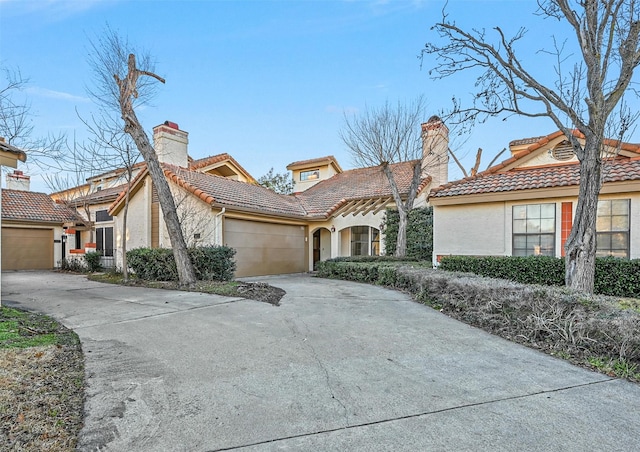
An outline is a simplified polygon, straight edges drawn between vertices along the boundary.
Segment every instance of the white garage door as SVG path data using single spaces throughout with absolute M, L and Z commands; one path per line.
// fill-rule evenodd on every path
M 306 228 L 302 226 L 274 224 L 244 220 L 230 219 L 224 219 L 224 244 L 236 250 L 235 260 L 237 265 L 236 277 L 294 273 L 307 271 L 306 264 L 306 244 L 305 240 Z
M 1 251 L 2 257 L 2 270 L 32 270 L 51 269 L 54 267 L 53 246 L 53 229 L 31 229 L 2 227 L 2 247 Z

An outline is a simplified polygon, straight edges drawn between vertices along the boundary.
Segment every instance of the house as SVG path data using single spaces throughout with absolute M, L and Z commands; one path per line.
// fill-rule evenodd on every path
M 295 194 L 283 196 L 257 184 L 256 180 L 229 154 L 221 154 L 195 160 L 188 156 L 188 133 L 179 129 L 177 124 L 168 121 L 154 128 L 154 147 L 172 191 L 187 245 L 226 245 L 236 250 L 237 277 L 311 271 L 317 261 L 339 256 L 380 254 L 384 251 L 384 239 L 380 230 L 386 208 L 395 206 L 390 187 L 381 166 L 344 171 L 333 156 L 298 161 L 287 165 L 295 180 Z M 95 247 L 104 255 L 112 254 L 117 267 L 122 261 L 122 238 L 124 233 L 127 250 L 139 247 L 171 247 L 154 186 L 145 164 L 135 165 L 129 192 L 120 170 L 90 178 L 87 185 L 51 195 L 57 200 L 75 208 L 83 218 L 65 224 L 68 240 L 74 246 L 66 250 L 67 255 L 81 252 L 95 240 Z M 423 125 L 424 152 L 432 156 L 423 170 L 416 206 L 425 205 L 429 186 L 446 181 L 447 169 L 448 131 L 439 118 L 435 117 Z M 389 165 L 403 197 L 408 193 L 414 161 Z M 125 208 L 128 204 L 127 225 L 124 225 Z
M 73 210 L 57 203 L 47 194 L 28 191 L 21 189 L 6 188 L 2 190 L 2 270 L 45 269 L 53 269 L 68 251 L 63 228 L 64 223 L 74 221 L 76 214 Z
M 579 184 L 579 164 L 566 137 L 559 131 L 549 135 L 510 142 L 511 158 L 472 177 L 440 185 L 431 191 L 429 201 L 434 209 L 434 265 L 442 256 L 453 255 L 503 256 L 547 255 L 559 257 L 564 256 L 564 246 L 575 218 Z M 603 182 L 598 204 L 597 219 L 597 255 L 636 259 L 640 257 L 640 145 L 606 140 L 603 152 L 604 161 L 602 169 Z

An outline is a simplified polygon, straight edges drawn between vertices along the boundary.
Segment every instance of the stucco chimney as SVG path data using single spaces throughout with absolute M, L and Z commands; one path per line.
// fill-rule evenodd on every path
M 6 177 L 7 189 L 10 189 L 24 191 L 30 191 L 30 176 L 24 175 L 22 171 L 21 171 L 15 169 L 13 173 L 8 173 Z
M 423 177 L 432 176 L 431 189 L 440 185 L 448 182 L 448 165 L 449 157 L 448 153 L 449 147 L 449 130 L 442 120 L 437 116 L 432 116 L 426 123 L 422 124 L 423 152 L 422 173 Z
M 179 129 L 178 124 L 166 120 L 163 124 L 154 127 L 153 131 L 154 147 L 159 161 L 165 163 L 173 164 L 184 168 L 188 167 L 188 133 Z

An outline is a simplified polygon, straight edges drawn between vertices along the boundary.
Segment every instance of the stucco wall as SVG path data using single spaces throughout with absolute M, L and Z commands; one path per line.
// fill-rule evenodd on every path
M 511 220 L 506 218 L 506 208 L 505 203 L 487 203 L 486 204 L 455 206 L 434 206 L 433 234 L 434 238 L 434 260 L 440 255 L 504 255 L 508 253 L 506 238 L 505 223 Z
M 130 199 L 128 208 L 126 237 L 128 250 L 140 247 L 147 247 L 151 246 L 150 202 L 151 196 L 151 187 L 150 180 L 148 177 L 144 184 L 136 194 L 135 196 Z M 124 209 L 121 209 L 117 216 L 114 217 L 114 245 L 116 249 L 116 267 L 122 267 L 122 250 L 121 246 L 123 230 L 122 229 L 124 214 Z
M 577 197 L 564 197 L 549 199 L 534 199 L 528 200 L 464 205 L 434 206 L 434 264 L 439 256 L 454 255 L 473 255 L 492 256 L 512 254 L 512 218 L 513 206 L 531 204 L 554 203 L 556 211 L 555 228 L 555 256 L 559 258 L 562 254 L 561 230 L 561 211 L 563 202 L 572 202 L 572 218 L 574 222 L 577 203 Z M 599 199 L 631 199 L 630 224 L 630 259 L 640 259 L 640 193 L 634 192 L 624 193 L 602 193 Z

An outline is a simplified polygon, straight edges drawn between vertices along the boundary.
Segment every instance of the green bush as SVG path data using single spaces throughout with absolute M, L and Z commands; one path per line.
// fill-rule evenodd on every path
M 433 211 L 432 207 L 426 207 L 422 208 L 414 208 L 409 212 L 407 228 L 407 251 L 406 256 L 412 258 L 420 260 L 431 260 L 433 247 Z M 396 249 L 399 217 L 397 210 L 391 209 L 387 209 L 382 230 L 385 235 L 385 253 L 390 256 L 394 255 Z
M 101 259 L 101 254 L 98 252 L 89 252 L 84 254 L 84 260 L 86 264 L 87 268 L 89 272 L 99 272 L 102 268 L 100 261 Z
M 448 271 L 473 273 L 487 277 L 505 279 L 526 284 L 538 284 L 548 286 L 563 286 L 565 282 L 565 264 L 564 259 L 545 256 L 511 257 L 446 256 L 441 259 L 440 269 Z M 640 260 L 626 260 L 609 257 L 596 259 L 596 267 L 594 291 L 596 294 L 636 298 L 640 298 Z
M 236 253 L 235 249 L 225 246 L 203 246 L 188 249 L 189 254 L 193 263 L 197 278 L 203 280 L 227 281 L 233 279 L 236 268 L 236 264 L 233 259 Z
M 127 261 L 129 266 L 140 279 L 158 281 L 178 281 L 177 269 L 172 249 L 163 248 L 137 248 L 127 252 Z M 189 248 L 188 252 L 198 279 L 205 280 L 227 281 L 233 279 L 236 266 L 233 260 L 235 250 L 225 246 L 205 246 L 203 247 Z

